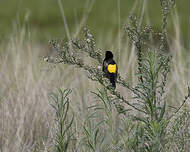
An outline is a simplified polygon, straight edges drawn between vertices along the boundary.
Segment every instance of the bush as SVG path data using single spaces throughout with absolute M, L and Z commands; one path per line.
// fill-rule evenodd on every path
M 157 152 L 164 151 L 173 151 L 180 150 L 184 151 L 190 148 L 189 145 L 189 140 L 188 127 L 189 121 L 187 118 L 189 114 L 189 111 L 181 110 L 184 105 L 190 96 L 190 90 L 188 87 L 188 93 L 181 105 L 173 111 L 170 108 L 164 95 L 167 82 L 168 73 L 170 72 L 171 58 L 167 53 L 169 50 L 166 29 L 167 21 L 167 17 L 175 1 L 165 0 L 160 0 L 162 8 L 163 18 L 163 22 L 160 33 L 158 33 L 150 26 L 139 26 L 137 17 L 133 16 L 130 17 L 130 23 L 125 26 L 125 30 L 127 35 L 136 48 L 138 70 L 137 74 L 138 82 L 136 85 L 132 86 L 127 83 L 125 78 L 118 74 L 117 84 L 129 90 L 133 94 L 133 98 L 129 100 L 124 97 L 121 92 L 110 87 L 109 83 L 100 68 L 97 67 L 102 65 L 103 57 L 101 53 L 103 51 L 96 49 L 94 37 L 86 27 L 84 30 L 84 39 L 73 39 L 66 42 L 61 40 L 54 40 L 50 41 L 50 45 L 57 51 L 57 57 L 47 61 L 59 64 L 57 63 L 62 63 L 75 66 L 82 69 L 88 73 L 88 78 L 101 84 L 104 87 L 97 92 L 99 93 L 94 93 L 98 98 L 99 102 L 90 108 L 92 112 L 84 123 L 83 126 L 84 135 L 81 146 L 79 146 L 80 151 L 136 151 L 149 151 Z M 85 53 L 89 59 L 95 60 L 98 65 L 99 66 L 86 64 L 81 53 Z M 156 37 L 159 34 L 159 40 L 155 43 L 152 38 Z M 61 132 L 57 137 L 62 136 Z M 113 111 L 117 111 L 116 115 Z M 70 125 L 73 121 L 72 118 Z

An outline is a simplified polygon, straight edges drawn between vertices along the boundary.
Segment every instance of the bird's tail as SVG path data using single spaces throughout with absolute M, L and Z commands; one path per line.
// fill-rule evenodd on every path
M 111 75 L 110 78 L 110 83 L 111 83 L 113 88 L 115 89 L 116 87 L 116 80 L 115 75 Z

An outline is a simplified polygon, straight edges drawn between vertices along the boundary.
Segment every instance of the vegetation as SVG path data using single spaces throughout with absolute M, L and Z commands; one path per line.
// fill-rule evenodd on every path
M 145 13 L 144 17 L 145 21 L 149 21 L 151 19 L 151 23 L 155 28 L 159 29 L 161 23 L 160 21 L 162 17 L 160 11 L 159 0 L 151 1 L 127 0 L 129 1 L 120 0 L 120 19 L 121 23 L 119 28 L 118 19 L 118 10 L 117 6 L 118 4 L 117 0 L 110 2 L 110 0 L 106 0 L 102 1 L 94 0 L 91 1 L 87 0 L 62 0 L 62 4 L 70 31 L 73 35 L 78 29 L 81 25 L 85 19 L 84 25 L 87 23 L 88 26 L 96 36 L 98 38 L 97 41 L 103 41 L 108 38 L 113 41 L 116 36 L 117 38 L 118 30 L 122 25 L 126 23 L 128 16 L 133 12 L 138 15 L 141 13 L 141 8 L 145 2 Z M 36 0 L 32 1 L 16 0 L 12 1 L 8 0 L 6 1 L 1 1 L 0 10 L 1 23 L 0 26 L 0 40 L 7 38 L 7 35 L 15 29 L 15 21 L 21 24 L 26 20 L 28 25 L 32 28 L 31 34 L 39 41 L 46 43 L 50 38 L 55 37 L 62 37 L 66 34 L 63 25 L 62 18 L 58 3 L 58 0 L 53 1 L 51 0 Z M 188 7 L 190 2 L 186 0 L 187 1 L 176 1 L 176 5 L 175 10 L 179 13 L 180 17 L 180 29 L 183 36 L 183 40 L 188 46 L 189 36 L 189 24 L 188 20 L 189 14 Z M 168 20 L 169 23 L 168 30 L 171 35 L 175 31 L 172 27 L 172 21 L 170 17 Z M 100 43 L 101 47 L 105 47 L 105 46 Z
M 24 28 L 20 31 L 18 35 L 12 36 L 9 41 L 0 47 L 1 52 L 6 50 L 6 53 L 1 53 L 0 59 L 0 79 L 2 83 L 0 94 L 0 113 L 2 117 L 0 119 L 0 147 L 1 151 L 56 151 L 60 152 L 65 151 L 109 151 L 113 152 L 124 151 L 146 152 L 167 151 L 188 151 L 190 144 L 189 120 L 190 112 L 187 102 L 190 97 L 190 89 L 187 85 L 189 81 L 190 72 L 188 67 L 189 61 L 188 57 L 185 61 L 181 50 L 185 48 L 180 45 L 179 30 L 177 22 L 175 23 L 176 31 L 175 41 L 168 41 L 168 37 L 166 29 L 167 25 L 168 15 L 173 6 L 170 0 L 161 0 L 162 11 L 163 15 L 162 25 L 159 33 L 151 26 L 142 24 L 141 17 L 130 16 L 129 21 L 124 28 L 127 39 L 116 46 L 118 49 L 115 53 L 118 58 L 119 72 L 116 91 L 109 87 L 110 83 L 102 74 L 101 68 L 104 51 L 97 48 L 98 44 L 95 42 L 95 38 L 86 27 L 83 32 L 83 38 L 75 38 L 68 40 L 51 40 L 50 45 L 51 49 L 47 53 L 45 48 L 28 39 L 30 33 Z M 48 62 L 45 62 L 40 60 L 45 53 L 49 55 L 43 59 Z M 51 88 L 62 88 L 55 92 Z

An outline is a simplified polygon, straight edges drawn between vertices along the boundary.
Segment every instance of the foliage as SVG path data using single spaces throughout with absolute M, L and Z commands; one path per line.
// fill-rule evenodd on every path
M 56 133 L 54 141 L 55 143 L 55 151 L 60 152 L 64 152 L 68 151 L 68 147 L 71 140 L 71 138 L 73 134 L 71 131 L 71 127 L 73 123 L 74 119 L 74 115 L 70 121 L 68 121 L 69 100 L 68 96 L 71 92 L 71 90 L 67 89 L 63 91 L 61 89 L 57 90 L 59 91 L 58 94 L 53 93 L 52 92 L 50 96 L 52 100 L 52 104 L 51 102 L 50 104 L 55 111 L 56 115 L 56 130 L 55 128 Z
M 190 96 L 190 90 L 188 87 L 188 94 L 180 106 L 173 112 L 169 112 L 166 98 L 165 97 L 165 89 L 167 82 L 168 73 L 170 72 L 171 56 L 167 55 L 169 49 L 167 39 L 166 27 L 167 23 L 167 17 L 174 4 L 174 1 L 166 0 L 160 0 L 161 4 L 163 16 L 163 24 L 161 28 L 162 33 L 158 33 L 150 26 L 139 26 L 137 17 L 133 16 L 130 17 L 130 23 L 124 27 L 127 35 L 136 48 L 138 73 L 137 71 L 138 83 L 131 87 L 119 73 L 117 83 L 124 88 L 128 89 L 132 93 L 133 98 L 129 100 L 125 97 L 117 90 L 113 90 L 99 67 L 101 67 L 103 59 L 100 49 L 96 49 L 94 37 L 86 27 L 84 30 L 84 40 L 73 39 L 66 42 L 55 40 L 50 41 L 50 45 L 57 51 L 57 57 L 47 61 L 54 63 L 62 63 L 75 66 L 82 69 L 88 73 L 88 78 L 99 83 L 103 86 L 103 90 L 93 94 L 98 97 L 101 104 L 94 105 L 90 108 L 93 112 L 88 118 L 83 127 L 84 133 L 83 143 L 88 149 L 88 151 L 120 151 L 151 152 L 158 152 L 172 149 L 172 144 L 177 141 L 173 139 L 177 136 L 181 136 L 180 143 L 176 145 L 177 149 L 184 150 L 189 146 L 189 141 L 187 136 L 183 134 L 180 128 L 182 127 L 187 132 L 189 123 L 185 118 L 188 114 L 188 112 L 182 112 L 182 115 L 178 116 L 178 113 L 182 108 Z M 89 58 L 95 61 L 98 66 L 91 66 L 84 60 L 82 52 Z M 118 122 L 114 119 L 113 110 L 117 110 Z M 161 37 L 155 44 L 152 39 L 158 35 Z M 178 117 L 175 120 L 173 123 L 174 116 Z M 184 124 L 183 127 L 181 125 L 183 119 Z M 100 113 L 104 116 L 102 119 Z M 122 124 L 119 126 L 116 124 Z M 177 150 L 174 147 L 173 150 Z

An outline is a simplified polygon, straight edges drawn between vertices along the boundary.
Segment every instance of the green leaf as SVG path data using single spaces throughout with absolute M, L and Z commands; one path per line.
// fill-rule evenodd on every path
M 158 121 L 160 122 L 163 118 L 165 113 L 166 105 L 166 101 L 164 101 L 164 105 L 162 107 L 159 119 Z

